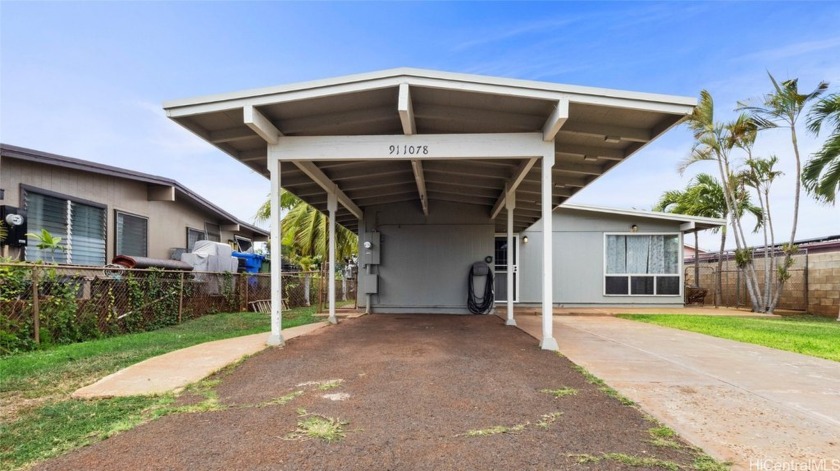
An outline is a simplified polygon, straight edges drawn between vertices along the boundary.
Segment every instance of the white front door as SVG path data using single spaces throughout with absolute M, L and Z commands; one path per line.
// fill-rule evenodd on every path
M 518 250 L 519 240 L 519 235 L 513 235 L 514 247 L 510 251 L 507 245 L 507 236 L 503 234 L 497 234 L 495 238 L 495 255 L 494 259 L 495 267 L 495 302 L 507 302 L 507 296 L 508 256 L 512 257 L 513 267 L 513 302 L 519 302 Z

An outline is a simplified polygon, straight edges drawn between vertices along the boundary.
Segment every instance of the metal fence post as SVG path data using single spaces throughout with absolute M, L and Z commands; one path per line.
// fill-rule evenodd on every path
M 805 260 L 803 276 L 804 278 L 804 293 L 805 303 L 804 301 L 805 306 L 804 310 L 807 312 L 810 308 L 809 303 L 809 269 L 808 264 L 809 262 L 808 251 L 809 250 L 805 249 Z
M 33 328 L 33 333 L 35 344 L 40 344 L 40 314 L 38 280 L 38 272 L 36 267 L 33 267 L 31 276 L 32 280 L 32 306 Z
M 250 277 L 245 276 L 244 291 L 244 302 L 243 309 L 244 311 L 248 311 L 249 296 L 249 291 Z
M 182 270 L 180 273 L 179 292 L 179 296 L 178 319 L 179 325 L 182 321 L 183 300 L 184 284 L 184 272 Z

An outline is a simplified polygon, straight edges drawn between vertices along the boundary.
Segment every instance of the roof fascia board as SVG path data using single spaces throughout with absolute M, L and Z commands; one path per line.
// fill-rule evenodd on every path
M 679 114 L 689 114 L 697 102 L 697 98 L 626 91 L 593 87 L 575 86 L 543 82 L 404 68 L 382 71 L 286 85 L 185 99 L 167 101 L 163 105 L 169 117 L 174 118 L 215 111 L 221 111 L 239 108 L 247 104 L 257 106 L 373 89 L 397 86 L 401 83 L 432 88 L 442 88 L 547 100 L 558 100 L 566 96 L 574 102 Z
M 328 87 L 285 91 L 267 95 L 247 95 L 243 96 L 239 93 L 231 94 L 231 98 L 221 94 L 217 97 L 210 97 L 207 101 L 181 105 L 169 103 L 163 105 L 169 118 L 177 118 L 213 112 L 235 110 L 247 105 L 258 106 L 271 105 L 304 100 L 379 89 L 398 86 L 401 82 L 399 76 L 364 82 L 339 83 Z
M 717 218 L 710 218 L 684 215 L 675 213 L 664 213 L 649 211 L 622 209 L 569 203 L 563 203 L 559 209 L 568 209 L 626 216 L 635 216 L 649 218 L 683 222 L 683 223 L 706 224 L 714 226 L 721 226 L 726 224 L 726 220 Z

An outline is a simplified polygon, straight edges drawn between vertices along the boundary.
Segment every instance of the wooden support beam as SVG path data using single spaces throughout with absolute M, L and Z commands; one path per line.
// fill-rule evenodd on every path
M 411 164 L 414 175 L 423 212 L 425 216 L 429 216 L 428 198 L 422 163 L 420 160 L 412 160 Z
M 399 85 L 398 106 L 398 110 L 404 134 L 407 135 L 412 135 L 416 134 L 416 126 L 412 102 L 408 83 L 403 83 Z M 425 216 L 429 216 L 428 198 L 426 188 L 423 170 L 423 166 L 421 160 L 413 159 L 411 165 L 415 179 L 422 209 Z
M 553 141 L 556 135 L 569 118 L 569 102 L 568 98 L 563 98 L 558 100 L 554 110 L 545 123 L 543 127 L 543 140 L 547 142 L 549 141 Z
M 294 164 L 327 192 L 335 192 L 338 202 L 358 218 L 361 219 L 363 216 L 361 209 L 322 172 L 313 162 L 307 161 L 294 161 Z
M 404 134 L 407 135 L 412 135 L 416 134 L 416 126 L 412 102 L 408 83 L 403 83 L 399 85 L 398 110 Z
M 532 159 L 523 160 L 520 164 L 508 183 L 509 192 L 515 192 L 518 186 L 520 185 L 537 161 L 537 158 L 530 158 Z M 504 206 L 506 195 L 504 191 L 496 201 L 491 212 L 491 219 L 495 219 Z
M 270 121 L 252 105 L 245 105 L 243 108 L 243 120 L 246 125 L 269 144 L 276 144 L 283 135 Z

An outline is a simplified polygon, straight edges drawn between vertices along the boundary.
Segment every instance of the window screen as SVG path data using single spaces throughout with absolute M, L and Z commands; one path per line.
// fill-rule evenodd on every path
M 146 218 L 135 216 L 120 212 L 116 212 L 116 242 L 115 253 L 118 255 L 124 255 L 148 257 L 148 221 Z
M 100 266 L 106 264 L 106 216 L 104 207 L 95 206 L 59 196 L 48 195 L 24 189 L 24 204 L 28 212 L 30 232 L 40 234 L 44 228 L 54 236 L 61 238 L 61 249 L 53 251 L 49 249 L 38 249 L 35 242 L 26 247 L 25 258 L 29 261 L 41 260 L 58 263 Z

